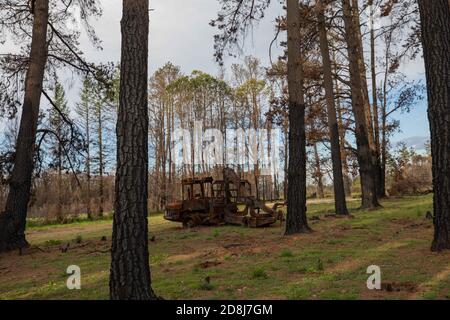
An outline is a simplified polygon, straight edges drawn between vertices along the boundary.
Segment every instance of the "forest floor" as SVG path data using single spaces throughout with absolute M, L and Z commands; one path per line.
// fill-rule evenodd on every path
M 450 252 L 437 254 L 429 251 L 433 233 L 432 221 L 425 218 L 426 212 L 432 209 L 432 196 L 422 196 L 383 200 L 383 209 L 375 211 L 357 211 L 358 201 L 349 202 L 353 218 L 338 218 L 326 216 L 334 210 L 331 203 L 309 204 L 308 212 L 313 233 L 289 237 L 282 237 L 282 227 L 278 225 L 263 229 L 251 229 L 233 226 L 201 227 L 185 231 L 179 224 L 165 221 L 161 214 L 151 215 L 149 222 L 150 230 L 150 257 L 154 291 L 166 299 L 418 299 L 450 299 Z M 0 299 L 107 299 L 110 255 L 111 221 L 82 222 L 65 225 L 33 226 L 27 232 L 27 237 L 32 246 L 21 254 L 14 252 L 0 256 Z M 382 273 L 382 290 L 368 290 L 366 284 L 368 276 L 366 272 L 369 265 L 379 265 Z M 81 269 L 81 290 L 68 290 L 66 286 L 67 275 L 66 270 L 69 265 L 78 265 Z M 66 253 L 62 253 L 60 247 L 71 243 Z M 204 281 L 209 276 L 210 284 Z

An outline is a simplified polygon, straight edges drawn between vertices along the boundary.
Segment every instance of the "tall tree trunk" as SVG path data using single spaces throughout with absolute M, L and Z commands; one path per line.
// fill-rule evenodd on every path
M 377 192 L 379 197 L 383 197 L 386 195 L 385 186 L 385 175 L 383 171 L 383 167 L 381 157 L 380 137 L 379 114 L 377 94 L 377 85 L 376 64 L 375 39 L 374 20 L 374 15 L 373 0 L 369 0 L 368 4 L 370 7 L 370 33 L 371 63 L 372 101 L 373 131 L 374 129 L 374 144 L 375 160 L 377 179 Z
M 364 108 L 368 137 L 368 141 L 372 156 L 373 169 L 377 196 L 382 196 L 381 185 L 381 166 L 377 152 L 375 139 L 374 122 L 375 115 L 372 114 L 372 106 L 370 105 L 367 81 L 366 66 L 364 57 L 363 38 L 362 39 L 359 5 L 358 0 L 351 0 L 351 8 L 354 30 L 354 34 L 357 39 L 357 42 L 359 57 L 358 61 L 361 80 L 361 85 Z
M 166 107 L 165 106 L 165 102 L 164 104 L 163 102 L 161 116 L 162 114 L 161 129 L 161 154 L 162 160 L 161 164 L 162 170 L 162 186 L 160 192 L 160 202 L 159 204 L 160 208 L 164 208 L 166 204 L 167 182 L 167 153 L 165 135 L 165 131 L 166 115 L 165 111 Z
M 61 134 L 61 130 L 59 128 L 58 132 L 58 136 L 59 136 L 57 143 L 58 143 L 58 169 L 57 167 L 58 173 L 57 179 L 58 191 L 57 216 L 57 221 L 61 223 L 64 219 L 63 215 L 62 202 L 62 154 L 62 150 L 61 141 L 59 140 L 61 137 L 60 132 Z M 62 122 L 62 119 L 58 120 Z
M 383 85 L 383 97 L 381 115 L 381 171 L 383 187 L 386 193 L 385 183 L 387 159 L 388 138 L 387 133 L 387 85 L 389 70 L 389 61 L 390 57 L 389 53 L 391 42 L 389 39 L 386 43 L 385 68 L 384 80 Z
M 56 124 L 55 132 L 57 136 L 57 140 L 55 141 L 56 145 L 57 159 L 57 202 L 56 209 L 57 207 L 56 216 L 58 223 L 62 223 L 64 219 L 63 215 L 62 200 L 62 174 L 63 166 L 62 159 L 63 155 L 62 140 L 62 118 L 58 115 L 55 119 Z M 57 97 L 56 91 L 54 98 L 56 102 Z
M 289 151 L 288 152 L 289 145 L 288 140 L 289 142 L 288 135 L 288 124 L 284 123 L 283 128 L 284 139 L 285 139 L 283 148 L 284 150 L 284 166 L 283 171 L 284 171 L 283 192 L 283 197 L 286 201 L 287 200 L 288 190 L 288 165 L 289 161 L 288 157 Z
M 155 172 L 154 185 L 156 190 L 157 191 L 153 193 L 153 199 L 155 210 L 159 211 L 160 209 L 160 202 L 161 204 L 160 198 L 161 198 L 160 194 L 161 190 L 160 181 L 160 169 L 161 165 L 160 164 L 161 160 L 160 151 L 160 143 L 161 135 L 158 130 L 156 134 L 155 151 Z
M 103 128 L 102 109 L 103 107 L 100 103 L 98 106 L 98 147 L 99 169 L 99 213 L 98 211 L 99 217 L 103 217 L 104 211 L 104 163 L 103 132 Z
M 288 64 L 289 112 L 289 149 L 288 180 L 287 211 L 285 235 L 308 232 L 312 229 L 308 227 L 306 212 L 306 146 L 305 123 L 305 111 L 304 90 L 303 86 L 304 80 L 302 65 L 300 24 L 300 13 L 298 0 L 287 0 L 287 26 L 288 48 Z
M 251 99 L 253 108 L 252 109 L 252 118 L 253 128 L 255 131 L 255 135 L 257 135 L 258 127 L 259 123 L 259 108 L 257 100 L 256 94 L 253 90 Z M 260 199 L 261 195 L 260 194 L 260 188 L 259 183 L 260 179 L 259 164 L 259 160 L 257 155 L 253 155 L 254 159 L 252 160 L 255 162 L 253 168 L 254 173 L 255 189 L 256 199 Z M 255 143 L 258 145 L 257 149 L 259 148 L 259 143 L 257 142 Z M 258 152 L 258 150 L 252 150 L 257 152 Z M 258 138 L 256 137 L 256 142 Z
M 110 291 L 110 299 L 138 300 L 157 299 L 151 287 L 151 278 L 149 265 L 147 208 L 148 190 L 148 99 L 147 95 L 148 85 L 148 42 L 149 20 L 149 2 L 142 0 L 123 0 L 123 14 L 121 24 L 122 40 L 119 108 L 117 126 L 117 168 L 115 190 L 115 210 L 114 214 L 111 258 Z
M 353 35 L 355 39 L 355 45 L 357 48 L 358 63 L 359 69 L 359 74 L 361 81 L 361 87 L 364 106 L 364 110 L 365 114 L 369 145 L 373 153 L 375 147 L 374 138 L 374 134 L 372 112 L 369 97 L 367 81 L 366 67 L 364 55 L 363 36 L 362 38 L 359 4 L 359 0 L 350 0 L 349 11 L 351 15 L 352 19 Z
M 428 112 L 431 134 L 431 144 L 433 171 L 434 205 L 434 227 L 435 231 L 431 249 L 436 252 L 445 249 L 450 249 L 450 31 L 449 27 L 450 15 L 450 2 L 446 0 L 419 0 L 423 48 L 427 81 L 428 101 Z
M 86 163 L 87 185 L 87 206 L 86 210 L 87 212 L 87 216 L 89 220 L 92 220 L 91 199 L 91 161 L 90 140 L 90 119 L 89 106 L 86 110 L 85 127 L 86 125 L 86 142 L 87 140 L 86 151 L 87 154 L 86 159 Z
M 336 114 L 336 108 L 335 106 L 331 62 L 327 36 L 326 25 L 323 3 L 322 0 L 319 0 L 317 12 L 320 48 L 322 57 L 324 84 L 327 107 L 328 125 L 330 134 L 333 175 L 333 180 L 336 214 L 346 215 L 348 212 L 346 204 L 344 182 L 342 170 L 341 153 L 341 149 L 339 139 L 339 131 Z
M 169 187 L 167 191 L 166 192 L 166 204 L 170 201 L 172 201 L 173 183 L 172 178 L 173 180 L 172 161 L 172 132 L 173 124 L 172 126 L 173 120 L 173 105 L 171 101 L 169 103 L 167 119 L 167 143 L 166 141 L 168 155 L 167 164 L 168 162 L 169 178 L 167 182 L 167 183 Z M 170 189 L 170 194 L 169 192 Z
M 341 157 L 342 168 L 343 172 L 344 184 L 344 188 L 346 196 L 352 196 L 352 180 L 350 176 L 350 171 L 348 163 L 347 155 L 347 151 L 345 148 L 345 141 L 346 143 L 345 134 L 345 130 L 343 122 L 342 113 L 342 109 L 340 105 L 339 98 L 337 101 L 338 125 L 340 139 Z
M 361 180 L 362 200 L 361 208 L 366 208 L 373 209 L 379 207 L 376 189 L 376 175 L 373 154 L 371 148 L 370 139 L 371 135 L 367 117 L 366 106 L 364 95 L 364 83 L 361 74 L 360 66 L 361 64 L 361 58 L 358 34 L 359 25 L 355 25 L 355 20 L 352 14 L 352 9 L 349 0 L 342 0 L 343 6 L 343 12 L 345 28 L 345 36 L 347 44 L 349 63 L 349 67 L 352 97 L 352 105 L 355 121 L 355 129 L 360 176 Z
M 345 143 L 346 129 L 344 126 L 342 111 L 340 100 L 340 89 L 339 84 L 336 79 L 335 83 L 336 93 L 337 96 L 336 101 L 337 117 L 340 142 L 341 154 L 342 171 L 343 169 L 344 187 L 346 196 L 351 196 L 352 180 L 350 176 L 349 167 L 347 157 L 347 152 L 345 148 Z
M 26 247 L 28 243 L 25 238 L 25 229 L 28 204 L 30 199 L 32 176 L 34 165 L 35 145 L 40 103 L 45 67 L 47 59 L 47 28 L 49 12 L 49 7 L 48 0 L 36 0 L 34 6 L 34 15 L 31 48 L 29 58 L 29 63 L 25 81 L 25 92 L 20 125 L 15 156 L 14 167 L 11 178 L 5 212 L 0 215 L 0 252 Z

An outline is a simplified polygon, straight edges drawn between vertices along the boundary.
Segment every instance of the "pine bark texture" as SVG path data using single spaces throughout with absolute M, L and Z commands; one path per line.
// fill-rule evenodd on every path
M 34 17 L 32 31 L 32 38 L 29 62 L 28 68 L 25 80 L 25 88 L 24 99 L 15 155 L 14 167 L 9 185 L 9 192 L 6 204 L 6 209 L 4 213 L 0 214 L 0 252 L 13 250 L 29 246 L 25 236 L 25 231 L 27 211 L 31 193 L 32 175 L 34 167 L 35 146 L 41 95 L 44 75 L 47 58 L 47 28 L 49 12 L 49 0 L 36 0 L 34 6 Z
M 289 151 L 288 178 L 287 211 L 285 235 L 309 232 L 310 230 L 307 221 L 306 210 L 306 146 L 305 123 L 305 107 L 303 83 L 304 79 L 302 67 L 302 63 L 300 25 L 300 13 L 298 0 L 287 0 L 287 26 L 288 48 L 288 76 L 289 98 Z
M 376 44 L 375 40 L 374 17 L 374 13 L 373 0 L 371 0 L 367 3 L 370 7 L 370 19 L 372 20 L 370 24 L 370 47 L 371 73 L 372 112 L 373 120 L 374 140 L 375 164 L 377 186 L 377 193 L 378 197 L 386 197 L 385 176 L 383 172 L 383 167 L 381 157 L 380 136 L 379 113 L 377 93 L 377 85 L 376 62 Z
M 318 3 L 317 13 L 320 49 L 321 50 L 323 69 L 324 84 L 326 99 L 328 123 L 330 137 L 333 175 L 333 182 L 336 214 L 343 215 L 349 214 L 348 213 L 346 204 L 344 183 L 341 156 L 341 148 L 339 138 L 339 131 L 336 112 L 336 108 L 334 98 L 334 94 L 332 74 L 332 68 L 328 43 L 324 7 L 321 0 Z
M 355 120 L 355 130 L 357 149 L 357 155 L 361 180 L 362 198 L 361 208 L 373 209 L 379 207 L 376 184 L 376 173 L 374 159 L 374 155 L 371 148 L 371 140 L 373 136 L 369 119 L 368 114 L 364 87 L 366 83 L 361 72 L 361 58 L 360 45 L 358 37 L 359 32 L 359 25 L 355 25 L 355 20 L 353 16 L 353 9 L 350 4 L 350 0 L 342 0 L 345 29 L 345 36 L 347 44 L 351 89 L 352 107 Z
M 345 138 L 345 131 L 343 117 L 342 113 L 342 109 L 339 96 L 340 96 L 340 90 L 338 81 L 335 78 L 335 89 L 337 97 L 335 102 L 335 106 L 337 110 L 337 119 L 341 151 L 340 149 L 342 166 L 344 181 L 344 187 L 346 196 L 351 196 L 352 192 L 351 187 L 352 189 L 352 180 L 350 174 L 347 157 L 347 152 L 345 148 L 346 139 Z M 334 57 L 332 62 L 335 62 Z M 332 70 L 335 72 L 335 69 Z
M 446 0 L 419 0 L 422 36 L 428 95 L 428 113 L 431 135 L 431 145 L 433 168 L 434 208 L 434 226 L 435 232 L 431 250 L 436 251 L 450 249 L 450 2 Z
M 149 265 L 147 208 L 148 188 L 148 95 L 148 55 L 149 5 L 148 0 L 123 0 L 123 14 L 121 24 L 122 39 L 119 106 L 117 126 L 117 165 L 115 191 L 115 208 L 113 224 L 110 283 L 110 298 L 114 300 L 142 300 L 157 299 L 151 287 L 151 278 Z

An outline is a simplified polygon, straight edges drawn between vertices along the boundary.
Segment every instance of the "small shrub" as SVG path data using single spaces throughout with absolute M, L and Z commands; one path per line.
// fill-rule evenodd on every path
M 416 214 L 417 218 L 419 218 L 423 216 L 423 213 L 421 209 L 419 208 L 421 207 L 417 207 L 416 210 Z
M 211 284 L 205 281 L 206 282 L 204 282 L 199 285 L 199 289 L 201 290 L 210 291 L 214 289 L 215 288 L 214 285 Z
M 294 255 L 290 250 L 286 249 L 282 251 L 280 255 L 282 257 L 287 258 L 294 257 Z
M 56 246 L 61 244 L 61 241 L 59 240 L 49 240 L 45 241 L 44 245 L 47 246 Z
M 298 268 L 297 271 L 297 272 L 302 273 L 307 273 L 308 269 L 304 266 L 302 266 Z
M 319 271 L 323 271 L 324 269 L 324 265 L 322 260 L 320 259 L 318 259 L 317 264 L 317 270 Z
M 268 276 L 264 269 L 260 268 L 253 270 L 251 276 L 252 274 L 252 278 L 257 279 L 267 279 L 268 277 Z
M 305 272 L 309 274 L 314 274 L 318 272 L 318 271 L 315 267 L 311 266 L 312 267 L 305 268 Z
M 83 240 L 81 235 L 77 235 L 75 239 L 75 243 L 79 244 L 82 243 Z
M 304 267 L 306 266 L 290 265 L 288 268 L 288 272 L 293 273 L 298 273 L 303 274 L 308 272 L 308 268 Z

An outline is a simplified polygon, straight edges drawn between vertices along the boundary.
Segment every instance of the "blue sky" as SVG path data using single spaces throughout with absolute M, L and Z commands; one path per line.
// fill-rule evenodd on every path
M 395 117 L 401 121 L 400 126 L 401 131 L 395 134 L 393 141 L 395 142 L 402 141 L 406 142 L 409 145 L 413 145 L 420 144 L 427 141 L 429 137 L 429 127 L 427 115 L 427 108 L 426 101 L 422 101 L 413 108 L 410 113 L 399 114 L 398 112 Z

